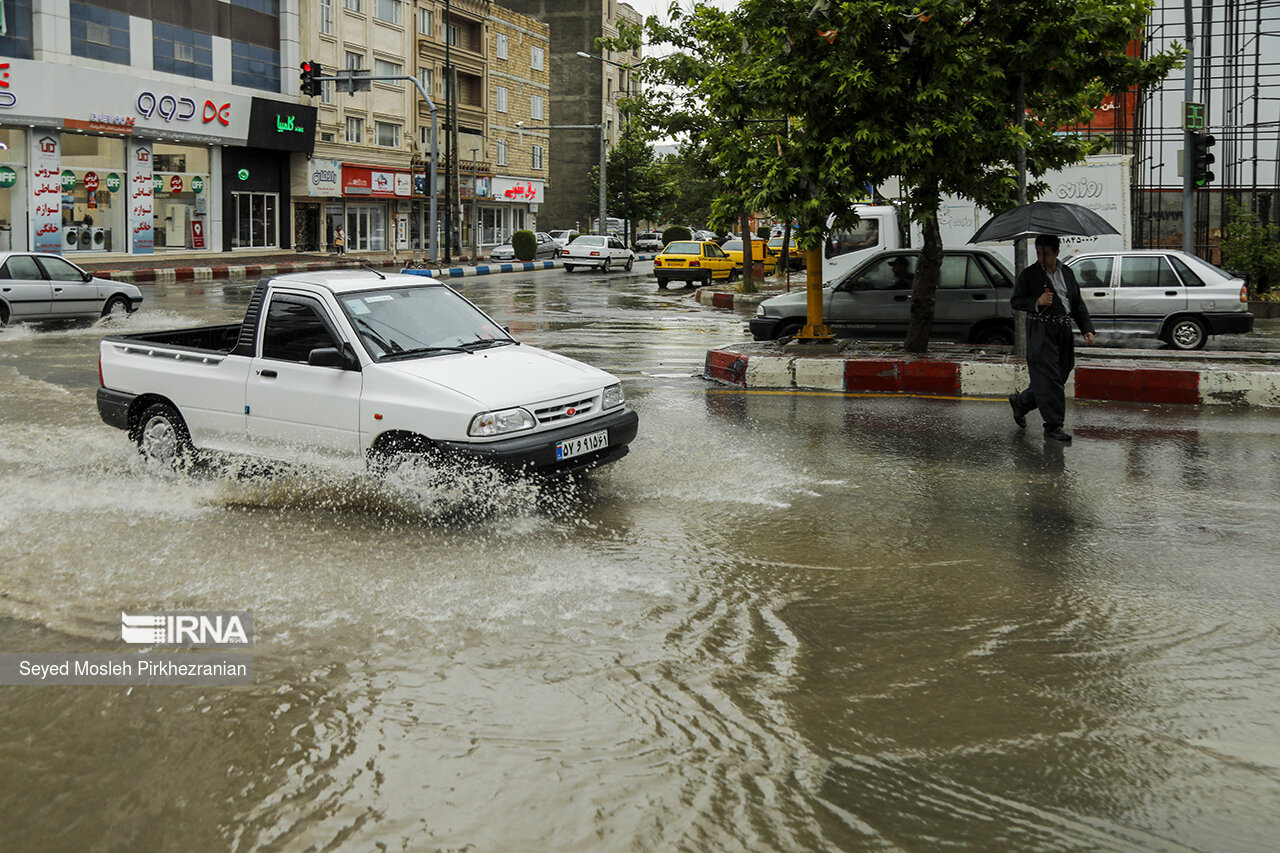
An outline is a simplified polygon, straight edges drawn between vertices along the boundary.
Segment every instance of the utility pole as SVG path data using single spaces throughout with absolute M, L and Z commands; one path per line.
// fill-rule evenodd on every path
M 1187 126 L 1184 130 L 1183 165 L 1183 187 L 1182 194 L 1183 208 L 1182 219 L 1183 231 L 1182 250 L 1188 254 L 1194 254 L 1194 234 L 1195 228 L 1193 147 L 1192 140 L 1194 131 Z M 1185 0 L 1184 5 L 1187 56 L 1184 66 L 1185 71 L 1184 100 L 1189 103 L 1194 100 L 1194 41 L 1192 0 Z
M 1023 312 L 1014 310 L 1014 339 L 1013 356 L 1025 359 L 1027 344 L 1026 320 Z M 1026 204 L 1027 172 L 1026 149 L 1020 143 L 1016 155 L 1017 181 L 1017 200 L 1019 206 Z M 1020 71 L 1015 96 L 1015 105 L 1017 124 L 1020 130 L 1025 128 L 1026 119 L 1025 96 L 1025 73 Z M 1026 237 L 1017 237 L 1014 242 L 1014 255 L 1015 279 L 1022 273 L 1026 266 Z
M 478 163 L 477 156 L 480 148 L 471 148 L 473 171 L 472 202 L 472 214 L 470 224 L 472 231 L 471 263 L 476 264 L 479 260 L 479 226 L 478 203 Z
M 453 125 L 452 106 L 455 97 L 451 61 L 451 0 L 445 0 L 444 34 L 445 38 L 445 93 L 446 97 L 445 112 L 446 133 L 445 138 L 445 171 L 446 175 L 445 186 L 445 241 L 444 258 L 446 264 L 452 264 L 452 224 L 453 220 L 452 171 L 451 164 L 453 152 L 451 129 Z M 432 228 L 439 231 L 439 223 L 433 221 Z

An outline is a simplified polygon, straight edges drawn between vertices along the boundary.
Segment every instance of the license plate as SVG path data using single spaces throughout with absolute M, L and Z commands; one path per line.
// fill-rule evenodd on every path
M 686 261 L 681 259 L 674 259 L 667 262 L 670 267 L 686 267 Z
M 598 450 L 608 446 L 608 430 L 604 430 L 587 434 L 562 441 L 556 444 L 556 459 L 561 460 L 571 458 Z

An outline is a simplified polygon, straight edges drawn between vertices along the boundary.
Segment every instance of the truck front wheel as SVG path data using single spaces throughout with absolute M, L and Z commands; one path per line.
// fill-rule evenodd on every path
M 187 426 L 178 412 L 171 406 L 165 403 L 156 403 L 146 409 L 132 431 L 140 453 L 149 466 L 177 471 L 186 469 L 194 460 L 195 450 L 192 444 Z

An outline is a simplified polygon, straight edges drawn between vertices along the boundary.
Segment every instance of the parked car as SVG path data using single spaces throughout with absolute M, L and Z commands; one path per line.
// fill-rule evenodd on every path
M 709 285 L 713 279 L 734 280 L 738 274 L 735 263 L 721 248 L 711 241 L 673 241 L 664 248 L 654 261 L 654 272 L 659 289 L 666 289 L 670 281 L 697 282 Z
M 572 237 L 576 232 L 569 230 L 551 230 L 548 234 L 562 249 L 568 245 Z
M 699 241 L 704 241 L 718 242 L 716 233 L 708 230 L 694 230 L 692 234 L 693 239 Z
M 1011 344 L 1013 340 L 1013 312 L 1009 303 L 1014 278 L 1012 270 L 996 254 L 980 249 L 946 249 L 943 254 L 931 336 L 936 339 L 985 344 Z M 871 257 L 843 277 L 823 286 L 823 319 L 835 335 L 843 337 L 904 337 L 909 322 L 912 289 L 920 251 L 888 251 Z M 770 340 L 791 337 L 806 323 L 807 295 L 803 289 L 762 301 L 749 325 L 755 340 Z
M 613 236 L 591 235 L 579 235 L 563 252 L 564 269 L 569 272 L 580 266 L 598 267 L 602 272 L 607 272 L 614 266 L 621 266 L 628 271 L 633 268 L 635 253 L 626 247 L 619 238 Z
M 549 233 L 535 232 L 536 244 L 535 260 L 554 259 L 560 256 L 562 248 Z M 517 261 L 513 245 L 509 242 L 493 249 L 490 254 L 490 261 Z
M 744 264 L 744 247 L 742 239 L 732 239 L 723 243 L 721 247 L 729 257 L 733 259 L 738 270 L 742 271 Z M 776 255 L 769 250 L 768 245 L 763 239 L 752 238 L 752 261 L 762 261 L 768 265 L 776 262 Z
M 142 293 L 135 285 L 98 278 L 56 254 L 17 252 L 1 252 L 0 257 L 0 326 L 15 321 L 84 318 L 133 313 L 143 301 Z
M 240 323 L 105 337 L 100 343 L 98 409 L 104 423 L 126 431 L 150 465 L 183 468 L 204 450 L 285 460 L 322 458 L 365 461 L 376 471 L 406 459 L 449 470 L 449 462 L 463 462 L 554 476 L 614 462 L 624 456 L 637 431 L 638 415 L 627 407 L 619 379 L 600 369 L 517 341 L 504 328 L 446 284 L 418 276 L 362 270 L 334 270 L 271 277 L 258 283 Z
M 663 247 L 661 236 L 658 232 L 650 231 L 638 232 L 636 239 L 635 247 L 637 251 L 661 251 Z
M 805 252 L 796 246 L 793 233 L 788 244 L 788 267 L 793 270 L 804 268 L 805 264 Z M 783 236 L 775 236 L 769 240 L 768 247 L 771 254 L 776 258 L 781 255 L 784 240 Z
M 1178 350 L 1202 349 L 1209 335 L 1252 332 L 1254 317 L 1248 310 L 1246 282 L 1193 255 L 1171 250 L 1139 250 L 1124 252 L 1081 253 L 1063 262 L 1074 271 L 1083 297 L 1099 334 L 1116 333 L 1154 336 Z

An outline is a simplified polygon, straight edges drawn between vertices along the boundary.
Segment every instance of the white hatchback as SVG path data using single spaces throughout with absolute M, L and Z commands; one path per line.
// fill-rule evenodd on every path
M 625 246 L 617 237 L 598 235 L 579 235 L 562 253 L 562 260 L 566 271 L 571 272 L 578 266 L 598 267 L 602 272 L 608 272 L 613 266 L 621 266 L 629 272 L 633 267 L 635 255 L 633 251 Z

